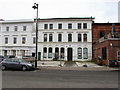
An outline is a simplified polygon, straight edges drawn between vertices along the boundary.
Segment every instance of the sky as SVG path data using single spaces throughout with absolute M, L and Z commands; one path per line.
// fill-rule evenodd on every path
M 118 22 L 118 3 L 120 0 L 0 0 L 0 19 L 9 20 L 30 19 L 34 19 L 36 16 L 36 10 L 35 10 L 31 7 L 35 4 L 33 3 L 38 3 L 39 5 L 39 18 L 58 18 L 75 17 L 95 17 L 95 22 L 104 23 L 110 22 L 115 23 L 113 22 Z

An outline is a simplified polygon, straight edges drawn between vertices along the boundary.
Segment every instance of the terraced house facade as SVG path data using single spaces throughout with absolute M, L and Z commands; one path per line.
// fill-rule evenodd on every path
M 81 17 L 77 18 L 56 18 L 44 19 L 40 19 L 38 23 L 38 55 L 39 59 L 44 60 L 63 60 L 68 61 L 66 60 L 77 61 L 82 61 L 91 60 L 92 58 L 92 22 L 94 18 L 90 17 Z M 21 57 L 27 55 L 34 55 L 35 53 L 35 46 L 36 40 L 34 20 L 22 20 L 6 21 L 2 20 L 4 21 L 1 21 L 0 28 L 1 33 L 0 34 L 1 43 L 0 48 L 0 55 L 14 55 L 17 57 Z

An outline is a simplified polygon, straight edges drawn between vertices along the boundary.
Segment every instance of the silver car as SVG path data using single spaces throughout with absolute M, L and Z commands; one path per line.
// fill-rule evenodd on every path
M 0 63 L 1 65 L 0 64 L 1 70 L 10 69 L 20 69 L 24 71 L 27 70 L 31 70 L 35 69 L 33 64 L 30 63 L 22 59 L 15 58 L 13 59 L 5 59 Z

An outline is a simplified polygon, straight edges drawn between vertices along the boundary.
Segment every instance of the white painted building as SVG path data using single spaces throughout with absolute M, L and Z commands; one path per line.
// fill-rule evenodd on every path
M 92 20 L 95 18 L 90 17 L 86 17 L 84 18 L 57 18 L 45 19 L 41 19 L 40 18 L 38 27 L 39 25 L 38 44 L 38 50 L 41 54 L 41 59 L 44 60 L 63 60 L 68 61 L 66 60 L 78 61 L 82 61 L 91 60 L 92 58 Z
M 66 60 L 78 61 L 82 61 L 91 60 L 92 58 L 92 20 L 95 18 L 89 17 L 81 18 L 56 18 L 44 19 L 40 19 L 38 25 L 38 58 L 42 60 L 63 60 L 68 61 Z M 27 55 L 31 55 L 35 54 L 35 43 L 36 45 L 35 39 L 36 35 L 35 30 L 35 26 L 33 20 L 11 20 L 7 21 L 0 21 L 0 45 L 0 55 L 14 55 L 17 57 Z
M 0 40 L 1 38 L 0 43 L 1 43 L 0 46 L 0 55 L 15 55 L 16 57 L 20 57 L 26 55 L 32 55 L 30 54 L 35 53 L 35 44 L 34 40 L 35 36 L 35 32 L 34 27 L 33 20 L 7 20 L 5 21 L 0 21 Z

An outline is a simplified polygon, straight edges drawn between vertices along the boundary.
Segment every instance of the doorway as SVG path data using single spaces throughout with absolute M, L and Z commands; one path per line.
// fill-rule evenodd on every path
M 72 48 L 68 48 L 67 51 L 67 59 L 68 61 L 72 61 L 73 56 L 73 52 Z

